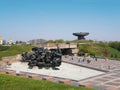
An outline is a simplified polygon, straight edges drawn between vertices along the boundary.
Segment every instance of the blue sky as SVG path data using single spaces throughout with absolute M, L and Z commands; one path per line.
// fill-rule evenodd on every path
M 87 32 L 91 33 L 85 38 L 95 40 L 110 41 L 120 41 L 120 0 L 0 0 L 0 35 L 6 40 L 10 39 L 10 38 L 14 40 L 23 40 L 25 41 L 33 39 L 42 38 L 49 40 L 50 39 L 56 39 L 73 40 L 77 38 L 71 34 L 74 32 Z

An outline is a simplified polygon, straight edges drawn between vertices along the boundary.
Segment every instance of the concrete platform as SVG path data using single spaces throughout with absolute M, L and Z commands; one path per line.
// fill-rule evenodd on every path
M 69 79 L 72 80 L 80 80 L 84 79 L 98 75 L 100 75 L 104 73 L 105 72 L 90 69 L 88 68 L 78 66 L 66 63 L 63 62 L 62 65 L 57 69 L 59 70 L 53 70 L 52 68 L 46 69 L 47 68 L 39 69 L 37 68 L 39 67 L 34 67 L 33 69 L 29 69 L 27 63 L 15 62 L 17 63 L 13 63 L 9 68 L 6 69 L 12 70 L 16 70 L 16 73 L 22 72 L 26 72 L 31 73 L 40 74 L 54 77 L 63 78 Z

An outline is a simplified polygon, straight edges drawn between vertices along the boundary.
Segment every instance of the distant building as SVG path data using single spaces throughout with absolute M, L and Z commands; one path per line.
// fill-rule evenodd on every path
M 14 44 L 15 44 L 13 40 L 11 38 L 8 42 L 9 45 Z
M 3 43 L 3 39 L 1 35 L 0 37 L 0 45 L 4 44 Z

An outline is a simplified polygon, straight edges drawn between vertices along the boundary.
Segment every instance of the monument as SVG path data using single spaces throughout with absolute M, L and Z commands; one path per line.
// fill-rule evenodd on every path
M 87 32 L 80 32 L 76 33 L 73 33 L 73 35 L 78 37 L 78 40 L 85 40 L 85 36 L 89 35 L 89 33 Z
M 61 65 L 61 62 L 62 56 L 60 48 L 58 46 L 56 50 L 51 50 L 53 51 L 46 49 L 37 47 L 33 47 L 35 48 L 32 48 L 32 52 L 28 52 L 22 53 L 22 61 L 24 62 L 28 62 L 29 69 L 30 67 L 32 70 L 33 66 L 38 66 L 38 68 L 42 68 L 43 67 L 47 68 L 52 67 L 54 70 L 56 66 L 57 67 Z

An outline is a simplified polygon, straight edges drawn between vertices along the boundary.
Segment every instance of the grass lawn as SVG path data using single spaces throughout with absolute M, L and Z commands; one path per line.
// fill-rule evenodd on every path
M 100 56 L 103 55 L 106 57 L 110 58 L 114 58 L 120 60 L 120 51 L 117 50 L 108 46 L 108 45 L 101 43 L 90 43 L 88 44 L 79 44 L 78 49 L 79 47 L 79 53 L 82 53 L 80 52 L 84 53 L 88 53 L 92 55 Z M 106 49 L 109 53 L 106 55 L 103 54 L 105 53 L 103 53 Z
M 0 75 L 0 90 L 95 90 L 93 89 L 92 89 L 81 87 L 72 86 L 61 84 L 51 82 L 40 80 L 36 80 L 25 78 L 18 77 L 16 76 L 12 76 L 1 74 Z
M 14 45 L 10 46 L 1 46 L 0 49 L 0 61 L 2 57 L 11 56 L 13 56 L 17 54 L 21 54 L 23 52 L 27 52 L 31 50 L 33 46 L 27 45 Z M 3 49 L 4 48 L 6 49 Z

